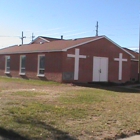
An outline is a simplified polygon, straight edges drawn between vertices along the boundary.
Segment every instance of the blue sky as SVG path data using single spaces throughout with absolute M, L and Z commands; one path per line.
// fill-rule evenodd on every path
M 100 22 L 99 23 L 99 35 L 105 35 L 114 41 L 118 44 L 123 47 L 132 48 L 138 48 L 139 42 L 139 36 L 140 14 L 140 0 L 57 0 L 53 1 L 47 0 L 38 0 L 40 1 L 32 0 L 0 0 L 0 44 L 0 48 L 10 46 L 16 44 L 20 44 L 21 42 L 20 38 L 22 30 L 27 39 L 24 39 L 24 43 L 29 43 L 31 40 L 31 36 L 34 32 L 35 37 L 40 36 L 59 37 L 59 39 L 62 34 L 64 37 L 64 39 L 86 37 L 91 36 L 95 36 L 95 29 L 96 21 Z

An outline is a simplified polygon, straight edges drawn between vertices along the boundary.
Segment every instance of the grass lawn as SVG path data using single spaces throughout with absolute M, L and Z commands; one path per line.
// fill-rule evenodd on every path
M 33 80 L 26 80 L 0 77 L 0 136 L 7 138 L 11 138 L 14 140 L 99 140 L 103 139 L 108 140 L 112 140 L 118 137 L 122 137 L 131 135 L 135 133 L 140 133 L 140 91 L 130 90 L 118 87 L 111 87 L 99 86 L 89 87 L 73 86 L 69 84 L 62 84 L 54 82 L 50 82 Z

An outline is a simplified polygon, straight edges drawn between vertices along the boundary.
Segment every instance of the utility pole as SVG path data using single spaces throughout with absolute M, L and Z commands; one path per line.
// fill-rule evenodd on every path
M 139 74 L 138 76 L 139 80 L 139 84 L 140 82 L 140 23 L 139 26 L 139 66 L 138 64 Z
M 32 41 L 33 41 L 35 37 L 33 33 L 32 34 Z
M 22 35 L 20 39 L 21 39 L 22 43 L 23 46 L 23 39 L 27 37 L 23 36 L 23 32 L 22 30 Z
M 98 36 L 98 22 L 97 20 L 96 27 L 96 36 Z

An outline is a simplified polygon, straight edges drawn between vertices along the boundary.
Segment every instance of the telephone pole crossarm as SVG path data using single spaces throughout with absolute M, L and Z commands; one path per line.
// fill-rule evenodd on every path
M 22 30 L 22 35 L 20 39 L 21 39 L 22 43 L 23 46 L 23 39 L 27 37 L 23 36 L 23 32 Z
M 35 37 L 33 33 L 32 34 L 32 41 L 33 41 Z

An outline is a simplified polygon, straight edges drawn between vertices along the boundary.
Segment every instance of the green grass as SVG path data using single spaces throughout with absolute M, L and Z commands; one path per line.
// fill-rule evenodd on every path
M 37 86 L 42 85 L 56 85 L 54 86 L 63 85 L 57 82 L 51 81 L 36 80 L 28 79 L 14 78 L 4 77 L 0 77 L 0 82 L 10 82 L 8 83 L 12 82 L 13 83 L 14 82 L 24 84 L 37 85 Z
M 62 106 L 51 105 L 38 103 L 33 103 L 33 102 L 30 104 L 23 105 L 19 107 L 17 106 L 18 107 L 13 107 L 9 108 L 8 113 L 14 117 L 12 118 L 16 117 L 14 118 L 21 118 L 25 120 L 26 122 L 26 118 L 33 118 L 37 119 L 38 115 L 42 116 L 42 115 L 46 113 L 47 114 L 46 117 L 50 117 L 61 118 L 65 117 L 72 118 L 72 119 L 79 118 L 77 119 L 85 117 L 86 113 L 86 110 L 82 109 L 74 108 L 75 107 L 71 108 L 70 108 Z M 53 117 L 52 115 L 53 113 Z
M 79 140 L 88 139 L 86 140 L 101 139 L 112 139 L 118 136 L 129 135 L 138 131 L 140 131 L 140 93 L 132 90 L 130 92 L 128 89 L 116 87 L 102 87 L 90 88 L 73 86 L 54 83 L 48 84 L 49 82 L 40 81 L 34 80 L 31 83 L 29 80 L 29 85 L 37 90 L 34 91 L 29 90 L 23 91 L 24 87 L 26 88 L 28 83 L 23 80 L 20 81 L 16 79 L 0 78 L 0 82 L 2 86 L 0 93 L 0 135 L 3 135 L 5 138 L 7 135 L 13 135 L 20 140 L 20 135 L 26 140 L 55 140 L 59 139 L 64 140 L 70 139 L 71 140 L 81 139 Z M 13 86 L 15 89 L 17 83 L 22 83 L 18 85 L 18 91 L 14 91 Z M 9 80 L 8 89 L 7 88 L 7 84 L 4 85 L 4 83 Z M 38 85 L 42 90 L 37 89 Z M 41 91 L 45 91 L 47 87 L 47 93 Z M 10 93 L 10 89 L 12 90 Z
M 29 97 L 33 97 L 42 95 L 46 95 L 48 93 L 43 92 L 37 93 L 39 92 L 31 91 L 18 91 L 11 94 L 14 96 L 18 96 Z
M 46 125 L 47 126 L 48 125 L 55 128 L 60 127 L 60 128 L 64 127 L 64 124 L 67 118 L 74 120 L 85 118 L 87 116 L 87 112 L 85 109 L 75 108 L 76 107 L 71 108 L 64 106 L 51 105 L 32 102 L 32 103 L 23 104 L 19 106 L 19 105 L 14 106 L 10 105 L 10 107 L 5 111 L 3 113 L 8 115 L 1 117 L 2 123 L 1 121 L 1 126 L 7 126 L 8 128 L 9 129 L 18 130 L 18 133 L 23 135 L 23 131 L 24 132 L 24 136 L 29 137 L 33 139 L 47 139 L 45 138 L 51 136 L 50 129 L 46 130 L 42 124 Z M 56 132 L 55 133 L 58 133 L 59 131 L 57 132 L 57 129 L 55 130 Z M 63 130 L 60 134 L 62 135 L 63 134 Z M 42 134 L 42 135 L 41 136 L 38 134 Z M 61 123 L 58 122 L 62 121 L 61 122 Z M 26 131 L 23 130 L 26 129 Z M 42 133 L 43 133 L 45 134 L 43 135 Z M 22 129 L 21 127 L 22 125 Z
M 64 95 L 60 97 L 60 102 L 66 103 L 69 104 L 93 104 L 95 102 L 104 102 L 106 98 L 106 94 L 108 96 L 115 96 L 115 94 L 113 94 L 110 92 L 106 92 L 103 90 L 96 90 L 96 93 L 95 90 L 90 89 L 86 89 L 84 90 L 80 90 L 72 91 L 69 93 L 67 93 L 64 97 Z

